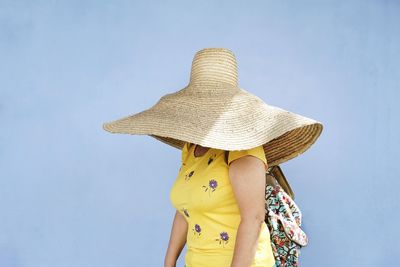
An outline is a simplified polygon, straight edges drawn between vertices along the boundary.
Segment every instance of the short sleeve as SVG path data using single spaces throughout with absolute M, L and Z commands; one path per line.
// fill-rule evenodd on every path
M 228 158 L 228 166 L 234 160 L 247 155 L 251 155 L 258 158 L 264 162 L 265 168 L 267 171 L 267 161 L 264 150 L 263 145 L 261 145 L 250 149 L 244 150 L 237 150 L 229 151 Z

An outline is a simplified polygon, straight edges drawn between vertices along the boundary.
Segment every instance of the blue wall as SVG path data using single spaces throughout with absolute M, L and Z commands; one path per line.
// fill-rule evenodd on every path
M 261 97 L 265 102 L 322 121 L 325 127 L 320 138 L 310 150 L 282 166 L 296 194 L 296 200 L 303 213 L 303 226 L 310 239 L 309 245 L 302 250 L 300 260 L 302 266 L 397 266 L 398 239 L 400 169 L 398 164 L 400 145 L 399 108 L 400 90 L 400 1 L 197 1 L 41 1 L 14 1 L 0 0 L 0 267 L 105 267 L 162 266 L 168 242 L 174 210 L 167 196 L 180 166 L 180 152 L 148 136 L 113 135 L 102 130 L 102 123 L 144 110 L 151 106 L 163 95 L 182 88 L 189 82 L 190 66 L 195 52 L 206 47 L 227 47 L 235 52 L 239 66 L 239 83 L 245 89 Z M 183 266 L 183 254 L 177 266 Z

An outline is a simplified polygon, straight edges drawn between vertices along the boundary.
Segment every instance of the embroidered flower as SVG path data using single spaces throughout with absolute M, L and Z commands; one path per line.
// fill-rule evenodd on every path
M 189 180 L 193 175 L 194 173 L 193 169 L 190 173 L 185 175 L 185 180 Z
M 187 209 L 183 208 L 180 210 L 188 217 L 190 217 L 188 212 Z
M 210 192 L 214 192 L 215 191 L 218 184 L 216 180 L 212 179 L 210 180 L 209 179 L 209 183 L 208 186 L 203 185 L 202 187 L 206 190 L 205 191 L 206 193 L 208 189 L 208 191 L 210 196 Z
M 197 224 L 194 225 L 196 226 L 192 229 L 195 235 L 200 236 L 201 234 L 201 227 Z
M 220 233 L 220 238 L 214 240 L 217 241 L 224 246 L 225 246 L 226 243 L 227 245 L 229 238 L 229 236 L 227 232 L 224 231 Z

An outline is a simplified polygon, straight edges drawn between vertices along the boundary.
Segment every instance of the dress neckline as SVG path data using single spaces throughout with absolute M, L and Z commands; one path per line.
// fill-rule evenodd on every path
M 206 157 L 207 155 L 208 154 L 209 154 L 212 149 L 210 146 L 205 153 L 203 155 L 199 156 L 195 156 L 195 150 L 197 146 L 197 144 L 193 144 L 191 147 L 191 152 L 190 150 L 191 156 L 194 160 L 199 160 Z

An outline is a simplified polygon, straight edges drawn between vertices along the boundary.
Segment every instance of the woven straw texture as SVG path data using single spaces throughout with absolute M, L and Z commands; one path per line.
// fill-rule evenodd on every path
M 231 50 L 223 48 L 206 48 L 197 52 L 193 58 L 189 84 L 181 90 L 162 96 L 155 105 L 143 111 L 103 124 L 103 129 L 112 133 L 118 133 L 142 135 L 148 135 L 175 148 L 182 149 L 185 141 L 203 146 L 226 150 L 243 150 L 263 145 L 269 166 L 278 165 L 299 155 L 308 149 L 321 134 L 323 126 L 320 122 L 265 103 L 261 98 L 239 87 L 237 66 L 235 56 Z

